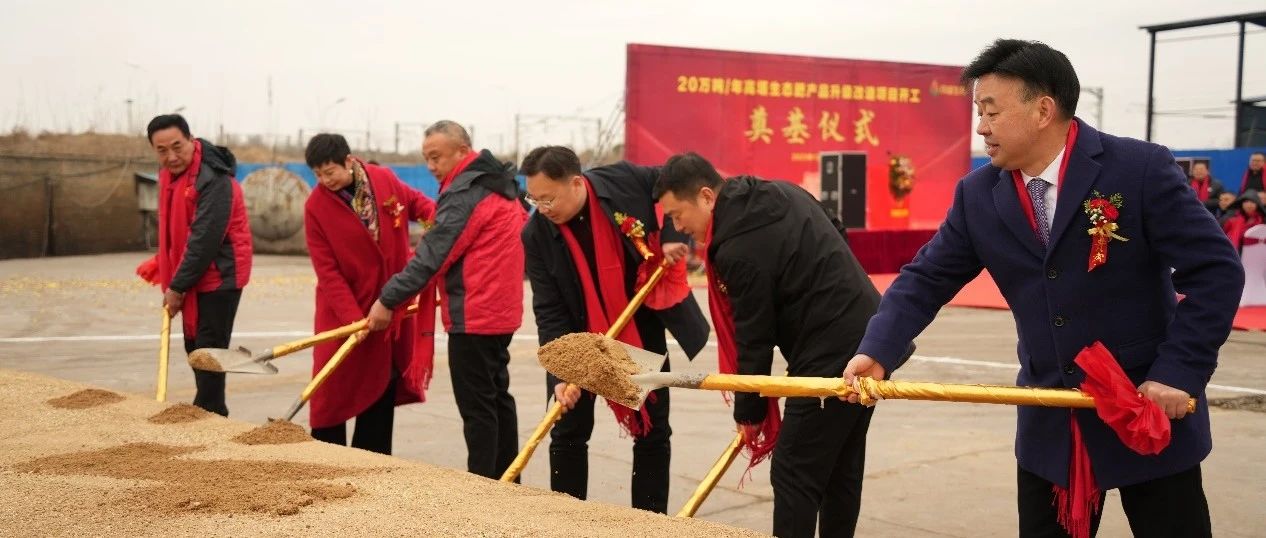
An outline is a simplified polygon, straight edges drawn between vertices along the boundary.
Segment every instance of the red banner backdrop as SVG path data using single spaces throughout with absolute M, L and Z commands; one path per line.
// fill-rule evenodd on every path
M 817 196 L 819 192 L 819 152 L 866 151 L 867 229 L 934 228 L 940 224 L 952 200 L 954 183 L 969 170 L 971 103 L 967 90 L 958 82 L 961 67 L 734 52 L 631 44 L 627 49 L 626 100 L 626 158 L 642 164 L 660 163 L 678 152 L 695 151 L 712 161 L 724 176 L 748 174 L 798 183 Z

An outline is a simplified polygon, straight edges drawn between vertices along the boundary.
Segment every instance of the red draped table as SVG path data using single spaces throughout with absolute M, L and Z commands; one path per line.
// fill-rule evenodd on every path
M 878 230 L 848 229 L 847 236 L 850 248 L 868 274 L 897 273 L 903 265 L 911 261 L 919 249 L 931 239 L 936 232 L 936 229 L 914 230 Z

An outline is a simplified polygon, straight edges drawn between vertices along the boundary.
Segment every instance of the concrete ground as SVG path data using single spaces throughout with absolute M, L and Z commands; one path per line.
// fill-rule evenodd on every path
M 870 431 L 864 499 L 858 534 L 865 536 L 1010 536 L 1015 534 L 1014 410 L 994 405 L 891 401 L 881 403 Z M 153 394 L 160 298 L 157 290 L 141 284 L 131 271 L 147 255 L 131 254 L 0 261 L 0 367 L 29 371 L 138 394 Z M 1212 410 L 1215 450 L 1202 468 L 1216 536 L 1266 536 L 1266 413 L 1217 409 Z M 1011 384 L 1016 371 L 1014 323 L 1006 311 L 948 308 L 919 339 L 919 355 L 900 371 L 903 380 Z M 311 330 L 314 277 L 306 257 L 258 256 L 252 283 L 243 296 L 233 344 L 259 349 L 294 339 Z M 734 434 L 729 411 L 718 394 L 678 390 L 673 395 L 674 450 L 670 511 L 680 507 Z M 465 451 L 441 339 L 437 351 L 436 374 L 425 403 L 397 409 L 395 450 L 398 457 L 464 469 Z M 283 412 L 299 393 L 310 374 L 310 352 L 277 360 L 281 373 L 274 376 L 234 375 L 229 382 L 229 406 L 233 418 L 260 423 Z M 772 496 L 765 462 L 739 487 L 746 461 L 740 456 L 696 516 L 767 533 L 771 530 Z M 1225 346 L 1208 396 L 1214 399 L 1266 393 L 1266 334 L 1236 332 Z M 620 437 L 614 422 L 600 415 L 590 446 L 590 499 L 627 505 L 632 441 Z M 544 373 L 535 360 L 535 332 L 528 293 L 525 297 L 525 320 L 511 348 L 511 389 L 518 402 L 520 439 L 526 439 L 545 411 Z M 184 363 L 178 325 L 174 337 L 169 402 L 192 400 L 192 375 Z M 1108 493 L 1101 536 L 1127 535 L 1129 531 L 1115 492 Z M 548 440 L 542 444 L 523 475 L 523 484 L 548 488 Z M 691 364 L 676 358 L 673 370 L 699 372 L 716 370 L 715 348 L 708 348 Z

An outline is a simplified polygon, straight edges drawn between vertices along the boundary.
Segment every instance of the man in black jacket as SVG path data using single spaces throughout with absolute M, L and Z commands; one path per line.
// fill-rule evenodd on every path
M 1260 193 L 1266 191 L 1266 189 L 1263 183 L 1264 166 L 1266 166 L 1266 154 L 1259 152 L 1255 152 L 1250 155 L 1249 165 L 1242 178 L 1240 189 L 1240 195 L 1250 190 L 1255 190 Z
M 249 281 L 252 266 L 253 242 L 242 189 L 235 178 L 236 160 L 228 149 L 191 135 L 187 121 L 180 114 L 158 115 L 147 126 L 148 139 L 162 167 L 159 173 L 159 248 L 157 254 L 137 268 L 138 275 L 163 289 L 165 309 L 169 316 L 180 315 L 187 354 L 199 348 L 228 348 L 243 289 Z M 197 392 L 192 403 L 205 410 L 227 416 L 228 410 L 225 399 L 226 374 L 193 369 Z
M 521 171 L 527 178 L 527 201 L 537 209 L 522 232 L 527 272 L 533 291 L 533 306 L 541 345 L 573 332 L 606 333 L 637 290 L 640 267 L 643 273 L 659 259 L 645 261 L 621 223 L 630 230 L 639 223 L 653 250 L 675 267 L 656 286 L 657 293 L 635 312 L 633 320 L 616 338 L 626 343 L 658 353 L 667 353 L 665 329 L 671 331 L 691 359 L 704 347 L 710 329 L 684 278 L 684 258 L 688 252 L 683 236 L 666 222 L 661 230 L 651 194 L 659 170 L 622 162 L 581 172 L 580 161 L 571 148 L 548 146 L 535 149 L 524 158 Z M 633 436 L 632 507 L 663 513 L 667 511 L 670 454 L 669 392 L 662 388 L 653 392 L 639 413 L 609 403 L 622 427 Z M 573 388 L 549 374 L 546 391 L 569 409 L 550 433 L 551 489 L 586 499 L 588 474 L 587 443 L 593 430 L 595 394 Z
M 789 376 L 836 377 L 858 346 L 870 317 L 876 312 L 881 297 L 823 209 L 811 195 L 794 184 L 743 176 L 722 180 L 715 168 L 698 154 L 688 153 L 671 157 L 664 166 L 654 194 L 676 226 L 707 245 L 709 296 L 723 364 L 736 360 L 738 373 L 769 375 L 775 345 L 787 360 Z M 774 492 L 774 535 L 782 537 L 813 536 L 817 526 L 821 536 L 852 536 L 860 507 L 866 435 L 873 410 L 832 399 L 788 398 L 779 431 L 776 403 L 751 393 L 735 394 L 734 420 L 745 428 L 748 445 L 773 442 L 771 481 Z

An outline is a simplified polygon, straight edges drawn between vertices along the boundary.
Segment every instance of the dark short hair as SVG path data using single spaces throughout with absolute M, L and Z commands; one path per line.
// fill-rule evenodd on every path
M 315 169 L 329 163 L 334 163 L 341 166 L 351 152 L 349 145 L 344 136 L 333 133 L 320 133 L 310 138 L 305 151 L 305 160 L 310 168 Z
M 670 157 L 663 166 L 653 192 L 653 198 L 658 199 L 670 191 L 677 199 L 694 199 L 703 187 L 718 189 L 722 182 L 722 178 L 711 163 L 701 156 L 693 152 L 688 152 Z
M 159 131 L 174 127 L 178 128 L 185 138 L 191 138 L 191 132 L 187 121 L 180 114 L 166 114 L 154 117 L 147 125 L 147 138 L 152 143 L 153 134 Z
M 982 51 L 963 71 L 961 81 L 966 85 L 986 75 L 991 74 L 1018 79 L 1024 83 L 1025 90 L 1022 99 L 1029 101 L 1044 94 L 1052 96 L 1064 119 L 1071 119 L 1075 114 L 1081 90 L 1077 75 L 1071 63 L 1064 54 L 1041 42 L 1010 39 L 999 39 Z
M 520 173 L 528 177 L 542 173 L 553 181 L 563 181 L 582 173 L 581 165 L 577 154 L 570 148 L 563 146 L 544 146 L 536 148 L 529 152 L 522 162 Z
M 1250 154 L 1250 158 L 1255 155 L 1259 155 L 1264 157 L 1262 158 L 1266 158 L 1266 153 L 1260 152 L 1254 152 Z

